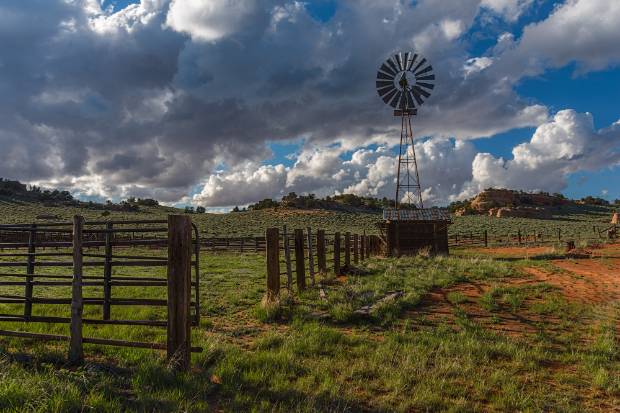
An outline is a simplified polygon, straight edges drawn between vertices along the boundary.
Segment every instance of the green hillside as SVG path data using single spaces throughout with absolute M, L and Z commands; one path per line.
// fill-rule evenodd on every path
M 315 210 L 285 209 L 279 208 L 227 213 L 223 214 L 198 213 L 192 214 L 192 220 L 196 223 L 203 234 L 224 236 L 229 235 L 258 235 L 263 233 L 266 228 L 286 225 L 290 228 L 305 228 L 309 226 L 315 229 L 321 228 L 331 232 L 335 231 L 372 234 L 379 232 L 376 225 L 381 219 L 381 213 L 373 213 Z M 487 231 L 491 234 L 503 235 L 520 229 L 524 234 L 536 232 L 548 234 L 554 234 L 560 228 L 563 235 L 570 236 L 593 235 L 593 225 L 598 229 L 604 229 L 610 220 L 613 208 L 608 206 L 573 205 L 564 207 L 552 220 L 517 218 L 500 218 L 477 215 L 471 216 L 453 217 L 454 224 L 450 226 L 450 233 L 463 233 Z M 11 223 L 47 222 L 36 218 L 41 215 L 57 216 L 61 220 L 68 221 L 75 214 L 83 215 L 89 220 L 164 219 L 167 214 L 184 213 L 181 209 L 162 206 L 140 206 L 138 211 L 113 211 L 93 209 L 83 206 L 47 206 L 40 202 L 0 201 L 0 223 Z

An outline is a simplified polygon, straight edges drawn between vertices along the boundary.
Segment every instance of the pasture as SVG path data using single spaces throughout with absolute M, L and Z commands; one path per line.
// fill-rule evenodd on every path
M 167 364 L 164 352 L 144 349 L 110 347 L 85 344 L 86 364 L 77 367 L 67 364 L 66 344 L 0 337 L 0 411 L 78 412 L 83 411 L 344 411 L 611 411 L 620 409 L 619 299 L 620 249 L 616 243 L 593 248 L 590 258 L 572 258 L 556 247 L 453 249 L 451 257 L 370 258 L 350 269 L 345 275 L 323 274 L 304 292 L 283 290 L 278 304 L 267 308 L 260 303 L 266 293 L 266 267 L 263 253 L 203 252 L 200 256 L 201 324 L 192 329 L 192 345 L 202 347 L 204 352 L 192 355 L 191 371 L 178 373 Z M 286 224 L 291 228 L 309 224 L 304 214 L 284 214 L 272 223 L 272 211 L 222 215 L 196 214 L 191 217 L 208 234 L 212 225 L 221 233 L 232 228 L 258 231 L 264 226 Z M 84 325 L 84 336 L 145 342 L 166 342 L 166 328 L 139 326 Z M 319 227 L 337 230 L 365 229 L 364 222 L 374 222 L 376 216 L 362 217 L 354 227 L 352 215 L 311 212 Z M 41 213 L 62 213 L 63 218 L 77 212 L 101 220 L 100 211 L 55 211 L 22 205 L 13 215 L 5 209 L 16 206 L 4 204 L 6 220 L 25 222 Z M 163 316 L 161 307 L 112 307 L 113 318 L 156 320 Z M 68 326 L 60 324 L 2 322 L 1 329 L 66 335 Z M 560 221 L 570 229 L 604 224 L 606 211 L 600 210 Z M 150 299 L 166 299 L 165 290 L 126 286 L 118 289 L 120 295 Z M 476 221 L 505 226 L 538 224 L 529 220 L 502 220 L 484 217 L 457 217 L 454 228 Z M 112 213 L 108 218 L 159 218 L 173 209 L 159 207 L 136 214 Z M 33 314 L 67 317 L 67 306 L 34 306 Z M 126 255 L 165 255 L 165 250 L 137 247 L 127 249 Z M 67 296 L 69 290 L 36 288 L 36 295 L 51 298 Z M 101 318 L 101 306 L 87 306 L 84 317 Z M 3 294 L 22 293 L 23 287 L 2 287 Z M 0 314 L 20 309 L 13 304 L 1 304 Z M 49 275 L 64 273 L 59 266 L 46 269 Z M 155 267 L 150 275 L 164 276 L 165 268 Z M 85 294 L 100 294 L 99 287 L 86 287 Z M 85 267 L 85 275 L 94 274 L 96 269 Z

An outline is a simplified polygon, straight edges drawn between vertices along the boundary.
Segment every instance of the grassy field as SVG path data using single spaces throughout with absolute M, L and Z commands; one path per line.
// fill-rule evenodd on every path
M 163 354 L 154 351 L 85 345 L 87 363 L 78 369 L 65 365 L 67 345 L 0 338 L 0 411 L 8 411 L 186 411 L 374 411 L 610 411 L 620 408 L 620 363 L 616 325 L 620 309 L 617 305 L 579 303 L 567 300 L 554 286 L 541 282 L 516 282 L 529 279 L 522 270 L 531 267 L 549 270 L 553 265 L 541 260 L 505 260 L 465 256 L 369 260 L 346 277 L 326 276 L 320 280 L 327 299 L 320 299 L 318 287 L 282 298 L 281 305 L 267 311 L 259 304 L 265 291 L 264 257 L 259 255 L 203 254 L 202 259 L 202 324 L 193 330 L 193 344 L 202 346 L 205 352 L 193 356 L 193 370 L 187 374 L 173 374 L 166 366 Z M 164 328 L 88 326 L 84 335 L 146 341 L 165 341 Z M 114 318 L 160 318 L 159 309 L 114 308 Z M 513 319 L 527 320 L 528 329 L 512 335 L 497 329 Z M 128 286 L 114 294 L 148 297 L 162 296 L 163 289 L 153 288 L 154 293 Z M 67 326 L 30 325 L 28 330 L 67 333 Z M 484 294 L 473 297 L 459 286 L 490 285 Z M 399 300 L 380 302 L 381 298 L 394 291 L 403 292 Z M 480 310 L 490 315 L 490 324 L 480 323 L 474 314 Z M 357 315 L 356 309 L 379 302 L 367 316 Z M 66 315 L 66 308 L 46 307 L 49 315 Z M 428 297 L 445 296 L 447 307 L 438 306 Z M 101 316 L 99 306 L 88 307 L 88 316 Z M 25 328 L 20 324 L 2 323 L 3 330 Z M 0 313 L 19 309 L 2 306 Z M 56 294 L 66 296 L 68 291 L 56 290 Z M 85 295 L 101 292 L 91 288 Z
M 380 214 L 349 213 L 319 210 L 261 210 L 245 212 L 222 214 L 193 214 L 192 219 L 204 234 L 222 236 L 263 235 L 266 228 L 287 225 L 290 229 L 311 227 L 315 229 L 324 229 L 331 233 L 336 231 L 374 234 L 378 233 L 376 223 L 382 219 Z M 584 238 L 594 237 L 593 226 L 602 229 L 608 226 L 613 208 L 594 206 L 567 206 L 550 220 L 545 220 L 514 218 L 499 218 L 484 216 L 475 216 L 453 217 L 454 223 L 449 229 L 450 233 L 479 233 L 487 229 L 490 235 L 504 236 L 509 233 L 515 234 L 520 229 L 524 234 L 537 232 L 555 236 L 559 227 L 565 237 Z M 83 209 L 64 207 L 48 207 L 35 203 L 20 203 L 0 201 L 0 214 L 2 214 L 2 223 L 15 223 L 34 222 L 38 214 L 57 215 L 68 222 L 74 214 L 84 215 L 87 220 L 118 219 L 160 219 L 171 213 L 182 213 L 181 210 L 165 207 L 143 207 L 137 212 L 111 212 L 109 216 L 102 216 L 102 210 Z

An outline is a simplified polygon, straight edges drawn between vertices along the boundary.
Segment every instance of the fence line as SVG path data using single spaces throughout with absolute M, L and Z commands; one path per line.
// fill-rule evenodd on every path
M 189 367 L 189 352 L 202 350 L 191 346 L 189 329 L 200 322 L 199 267 L 200 240 L 197 228 L 186 215 L 170 215 L 167 221 L 155 220 L 95 222 L 85 222 L 83 217 L 75 216 L 72 223 L 0 225 L 0 248 L 12 250 L 0 255 L 8 259 L 0 263 L 6 272 L 0 273 L 0 287 L 24 287 L 24 295 L 0 294 L 0 303 L 23 305 L 22 313 L 0 314 L 0 322 L 37 322 L 69 324 L 69 336 L 42 334 L 19 331 L 0 330 L 0 335 L 44 340 L 69 341 L 68 359 L 72 363 L 80 363 L 83 359 L 83 343 L 167 350 L 169 359 L 174 360 L 178 369 L 185 370 Z M 167 344 L 82 337 L 83 324 L 136 325 L 168 328 Z M 168 308 L 166 320 L 135 320 L 113 319 L 110 314 L 113 306 L 160 306 Z M 168 287 L 167 299 L 134 298 L 130 297 L 114 298 L 112 292 L 114 287 Z M 168 257 L 116 253 L 119 246 L 138 246 L 167 245 Z M 136 268 L 167 267 L 167 278 L 142 275 L 117 275 L 111 269 L 119 267 Z M 33 305 L 70 305 L 70 317 L 45 316 L 33 315 Z M 35 288 L 71 287 L 71 297 L 61 298 L 34 297 Z M 39 234 L 56 234 L 67 237 L 65 241 L 51 243 L 55 247 L 69 248 L 68 252 L 40 251 L 50 245 L 49 241 L 41 241 Z M 87 319 L 83 317 L 83 308 L 87 305 L 102 306 L 102 319 Z M 83 287 L 103 287 L 103 297 L 84 297 Z M 65 274 L 41 274 L 42 268 L 71 267 Z M 100 267 L 103 275 L 84 275 L 85 267 Z M 126 239 L 127 232 L 148 234 L 149 239 Z M 40 257 L 71 257 L 71 261 L 40 261 Z M 27 234 L 20 241 L 2 235 L 7 232 Z M 104 254 L 90 252 L 90 248 L 104 246 Z M 25 266 L 25 273 L 16 272 Z M 20 248 L 27 248 L 27 252 L 21 252 Z M 192 282 L 192 269 L 196 276 Z M 138 224 L 148 227 L 136 228 Z M 98 234 L 95 240 L 91 234 Z M 192 302 L 192 290 L 195 294 Z
M 314 263 L 317 263 L 318 273 L 324 274 L 331 270 L 336 275 L 343 275 L 355 268 L 351 263 L 351 256 L 353 256 L 353 264 L 357 264 L 373 255 L 378 255 L 381 251 L 381 243 L 378 235 L 364 235 L 345 233 L 343 238 L 338 231 L 332 235 L 321 229 L 314 231 L 308 227 L 304 235 L 304 229 L 295 229 L 293 239 L 289 238 L 286 226 L 282 232 L 277 228 L 268 228 L 266 234 L 267 298 L 272 299 L 278 298 L 281 286 L 280 278 L 283 274 L 287 276 L 286 288 L 291 290 L 293 279 L 299 292 L 307 288 L 306 281 L 306 267 L 309 271 L 311 284 L 315 286 L 314 269 Z M 285 265 L 285 272 L 280 268 Z M 294 271 L 295 277 L 291 277 Z

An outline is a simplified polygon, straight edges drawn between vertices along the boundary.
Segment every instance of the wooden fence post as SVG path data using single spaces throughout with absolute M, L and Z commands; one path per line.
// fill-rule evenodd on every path
M 167 352 L 168 360 L 173 362 L 176 369 L 183 371 L 188 370 L 190 365 L 191 333 L 191 319 L 190 315 L 191 299 L 191 270 L 192 248 L 192 232 L 191 219 L 185 215 L 168 215 L 168 309 L 167 332 Z
M 369 258 L 370 258 L 371 248 L 372 238 L 372 234 L 371 236 L 367 236 L 366 243 L 366 257 Z
M 350 232 L 346 232 L 345 235 L 344 243 L 345 247 L 345 262 L 344 260 L 345 265 L 344 266 L 347 271 L 350 267 L 350 260 L 351 240 L 351 236 Z
M 358 264 L 359 262 L 359 236 L 358 234 L 354 234 L 353 237 L 353 259 L 355 264 Z
M 303 229 L 294 229 L 295 249 L 296 271 L 296 279 L 298 291 L 302 291 L 306 289 L 305 270 L 304 243 L 304 238 Z
M 72 288 L 71 313 L 70 330 L 70 344 L 68 357 L 70 364 L 79 364 L 83 362 L 83 353 L 82 318 L 83 310 L 82 283 L 83 253 L 83 249 L 82 245 L 83 237 L 83 217 L 76 215 L 73 218 L 73 239 L 72 243 L 73 251 L 73 265 Z
M 340 264 L 340 234 L 341 233 L 337 232 L 334 235 L 334 272 L 336 275 L 340 275 L 341 271 Z
M 286 224 L 283 227 L 283 238 L 285 257 L 285 261 L 287 277 L 287 288 L 291 293 L 292 289 L 292 268 L 291 263 L 290 248 L 287 230 Z
M 307 233 L 308 249 L 309 271 L 311 280 L 313 287 L 315 284 L 315 276 L 314 257 L 313 244 L 311 228 L 307 226 Z
M 367 241 L 365 231 L 364 232 L 361 236 L 360 251 L 361 260 L 364 261 L 365 259 L 365 246 Z
M 105 246 L 104 254 L 105 252 L 104 267 L 104 295 L 103 318 L 105 320 L 109 320 L 111 315 L 111 286 L 112 264 L 112 249 L 113 225 L 110 221 L 106 223 Z
M 484 233 L 484 246 L 487 247 L 488 247 L 488 232 L 485 228 Z
M 27 271 L 26 283 L 25 291 L 24 314 L 26 320 L 29 320 L 32 314 L 33 281 L 34 281 L 33 277 L 35 268 L 35 256 L 36 250 L 35 246 L 36 238 L 36 224 L 32 224 L 31 229 L 29 233 L 28 246 Z
M 326 257 L 325 233 L 325 230 L 317 230 L 317 254 L 318 268 L 319 272 L 324 274 L 327 272 Z
M 267 270 L 267 300 L 275 300 L 279 296 L 280 288 L 280 260 L 279 262 L 280 252 L 279 232 L 278 228 L 269 228 L 266 232 L 266 248 Z

